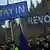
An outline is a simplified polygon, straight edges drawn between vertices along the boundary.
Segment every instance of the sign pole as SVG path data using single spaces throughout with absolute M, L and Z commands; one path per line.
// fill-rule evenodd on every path
M 14 40 L 13 36 L 13 32 L 12 23 L 11 24 L 12 20 L 10 23 L 11 32 L 12 42 Z
M 20 21 L 20 26 L 21 30 L 24 35 L 25 36 L 24 32 L 22 23 L 21 22 L 21 18 Z
M 12 20 L 10 23 L 11 32 L 12 42 L 14 40 L 13 37 L 13 33 L 12 22 L 11 24 Z M 7 6 L 9 4 L 9 0 L 7 0 Z
M 12 22 L 11 24 L 12 20 L 10 23 L 11 32 L 12 42 L 14 40 L 13 33 Z M 7 0 L 7 6 L 9 4 L 9 0 Z M 14 44 L 12 44 L 13 48 L 12 49 L 14 50 Z
M 14 41 L 13 32 L 13 28 L 11 27 L 13 27 L 11 22 L 13 21 L 10 22 L 11 33 L 12 41 Z M 14 44 L 12 44 L 13 48 L 12 49 L 14 50 Z
M 5 29 L 5 39 L 7 43 L 7 38 L 6 27 L 5 27 L 4 31 Z

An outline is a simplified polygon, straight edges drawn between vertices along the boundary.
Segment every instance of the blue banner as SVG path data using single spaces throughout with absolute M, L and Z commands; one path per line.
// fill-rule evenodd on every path
M 7 5 L 1 6 L 0 7 L 0 20 L 9 20 L 13 18 L 23 18 L 27 16 L 28 14 L 27 2 L 25 1 L 17 3 Z

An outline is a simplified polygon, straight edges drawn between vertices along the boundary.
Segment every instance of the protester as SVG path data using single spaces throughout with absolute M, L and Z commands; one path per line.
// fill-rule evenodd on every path
M 15 46 L 14 50 L 19 50 L 18 46 L 15 44 L 13 45 Z
M 44 50 L 48 50 L 49 46 L 47 39 L 46 41 L 45 39 L 44 44 Z

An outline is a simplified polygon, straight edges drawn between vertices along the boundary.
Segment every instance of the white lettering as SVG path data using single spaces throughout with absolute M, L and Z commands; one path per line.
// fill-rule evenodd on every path
M 9 13 L 7 9 L 5 9 L 4 14 L 5 16 L 5 14 L 9 16 Z
M 33 16 L 34 24 L 38 24 L 38 17 L 36 15 L 34 18 Z
M 31 24 L 33 24 L 32 17 L 29 17 L 28 19 L 28 23 Z
M 38 21 L 39 19 L 40 23 L 43 23 L 43 15 L 41 19 L 39 15 L 38 17 Z
M 40 16 L 42 17 L 38 16 L 30 17 L 28 19 L 28 24 L 38 24 L 40 22 L 42 25 L 45 21 L 45 23 L 49 23 L 50 21 L 50 16 L 46 15 L 47 16 Z
M 12 15 L 12 9 L 9 9 L 9 11 Z
M 18 13 L 17 10 L 18 10 L 16 6 L 16 15 Z
M 21 8 L 21 6 L 18 6 L 19 15 L 21 12 L 25 12 L 25 6 L 23 4 Z
M 0 10 L 0 15 L 1 17 L 4 10 Z
M 47 24 L 48 23 L 50 22 L 50 16 L 46 15 L 44 18 L 44 20 Z M 48 17 L 48 21 L 47 19 Z

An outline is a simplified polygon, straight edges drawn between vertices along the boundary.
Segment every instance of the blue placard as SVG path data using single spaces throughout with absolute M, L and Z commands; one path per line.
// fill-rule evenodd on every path
M 28 14 L 27 2 L 25 1 L 17 3 L 7 5 L 1 6 L 0 7 L 0 20 L 8 20 L 14 18 L 23 18 L 27 16 Z

